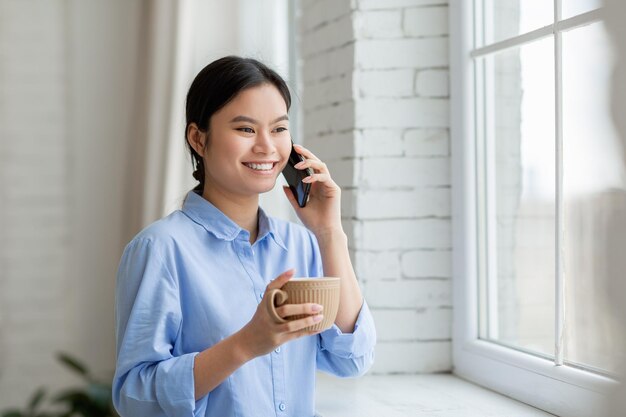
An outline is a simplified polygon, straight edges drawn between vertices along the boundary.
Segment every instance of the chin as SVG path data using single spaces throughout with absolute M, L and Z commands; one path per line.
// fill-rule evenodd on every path
M 272 181 L 271 186 L 268 181 L 268 185 L 260 185 L 252 190 L 251 189 L 252 193 L 259 194 L 264 194 L 268 192 L 272 191 L 276 184 L 276 180 Z

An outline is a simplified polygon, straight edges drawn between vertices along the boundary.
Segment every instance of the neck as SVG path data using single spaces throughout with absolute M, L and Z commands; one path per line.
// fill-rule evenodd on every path
M 250 242 L 253 243 L 256 239 L 258 232 L 258 219 L 259 199 L 258 195 L 248 196 L 232 195 L 228 195 L 219 190 L 207 187 L 205 183 L 205 188 L 203 192 L 202 197 L 206 199 L 240 227 L 246 230 L 250 233 Z

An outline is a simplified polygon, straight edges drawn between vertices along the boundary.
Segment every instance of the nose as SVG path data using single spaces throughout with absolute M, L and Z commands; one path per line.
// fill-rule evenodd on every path
M 276 150 L 274 142 L 270 134 L 263 130 L 258 133 L 255 139 L 255 142 L 253 148 L 253 153 L 266 154 L 273 154 Z

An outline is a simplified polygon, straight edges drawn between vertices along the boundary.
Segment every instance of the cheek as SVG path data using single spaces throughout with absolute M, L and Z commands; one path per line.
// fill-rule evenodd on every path
M 290 137 L 286 137 L 285 139 L 281 140 L 280 144 L 278 146 L 280 156 L 284 159 L 288 159 L 291 152 L 291 148 L 292 146 Z

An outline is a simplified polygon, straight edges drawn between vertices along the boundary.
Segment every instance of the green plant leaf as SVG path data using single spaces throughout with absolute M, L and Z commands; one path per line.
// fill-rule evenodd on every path
M 81 362 L 68 354 L 61 352 L 56 355 L 58 360 L 64 364 L 72 370 L 85 378 L 90 379 L 89 374 L 87 367 Z
M 2 417 L 24 417 L 24 415 L 21 411 L 14 409 L 13 409 L 5 411 L 2 415 Z
M 103 409 L 108 409 L 111 401 L 111 386 L 109 385 L 98 382 L 93 382 L 87 386 L 87 394 L 91 400 Z
M 28 408 L 29 414 L 34 414 L 34 412 L 40 404 L 45 396 L 45 389 L 40 387 L 36 391 L 31 398 Z

